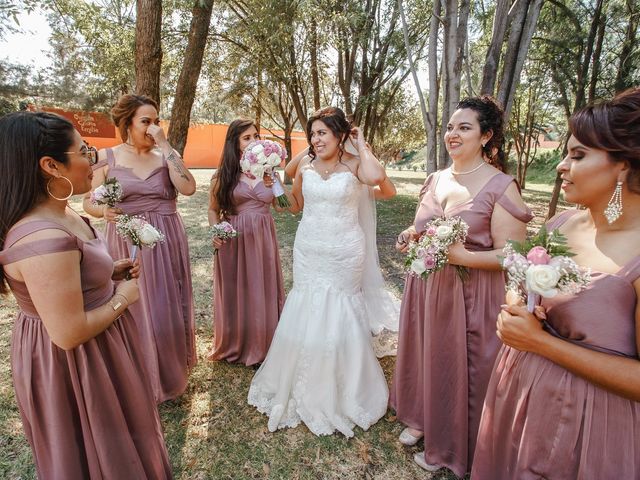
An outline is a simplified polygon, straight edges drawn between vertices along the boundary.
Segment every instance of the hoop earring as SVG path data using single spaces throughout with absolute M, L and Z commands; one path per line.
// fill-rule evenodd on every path
M 73 185 L 71 181 L 66 177 L 62 175 L 61 176 L 56 178 L 62 178 L 68 182 L 71 188 L 70 192 L 66 197 L 62 198 L 57 197 L 52 194 L 50 190 L 50 184 L 52 180 L 57 177 L 51 177 L 47 183 L 46 185 L 46 189 L 49 196 L 50 196 L 54 199 L 60 201 L 65 201 L 69 199 L 73 194 Z
M 604 214 L 606 218 L 609 225 L 613 224 L 622 215 L 623 211 L 622 198 L 621 200 L 622 190 L 622 186 L 623 182 L 618 181 L 615 188 L 612 196 L 607 205 L 606 209 L 604 210 Z

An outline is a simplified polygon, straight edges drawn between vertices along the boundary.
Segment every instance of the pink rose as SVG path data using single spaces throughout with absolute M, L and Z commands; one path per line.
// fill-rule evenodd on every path
M 535 265 L 545 265 L 549 263 L 551 256 L 547 252 L 545 248 L 540 246 L 536 246 L 529 251 L 527 255 L 527 260 Z
M 428 236 L 434 236 L 436 233 L 436 228 L 432 226 L 431 226 L 426 229 L 425 234 Z
M 424 257 L 424 262 L 425 268 L 429 270 L 434 268 L 436 264 L 434 257 L 430 255 L 428 255 Z

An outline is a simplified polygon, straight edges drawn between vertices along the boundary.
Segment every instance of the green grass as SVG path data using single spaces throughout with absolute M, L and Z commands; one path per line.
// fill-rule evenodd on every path
M 192 371 L 188 389 L 180 399 L 160 405 L 160 413 L 176 479 L 425 479 L 455 479 L 454 475 L 446 470 L 430 475 L 413 464 L 412 455 L 422 447 L 405 448 L 396 441 L 402 427 L 390 412 L 367 432 L 357 429 L 355 438 L 348 440 L 340 435 L 316 437 L 303 426 L 274 433 L 268 433 L 266 417 L 247 405 L 246 396 L 254 370 L 244 366 L 209 362 L 204 358 L 212 343 L 211 249 L 206 227 L 207 187 L 211 171 L 197 170 L 195 174 L 199 186 L 195 196 L 180 199 L 179 208 L 185 222 L 189 238 L 193 278 L 199 364 Z M 0 298 L 0 479 L 33 479 L 35 474 L 29 447 L 23 435 L 18 411 L 14 397 L 10 372 L 10 339 L 16 308 L 12 297 Z M 393 248 L 395 236 L 412 221 L 419 191 L 424 179 L 424 173 L 390 170 L 390 175 L 400 192 L 393 200 L 378 203 L 378 240 L 381 265 L 389 285 L 395 292 L 400 293 L 403 285 L 402 258 Z M 293 242 L 299 217 L 284 213 L 275 214 L 286 288 L 291 286 L 291 261 Z M 524 197 L 538 214 L 534 225 L 539 225 L 546 211 L 550 195 L 543 185 L 530 184 Z M 394 365 L 394 358 L 384 358 L 381 363 L 389 381 Z M 81 211 L 80 202 L 73 202 L 74 209 Z

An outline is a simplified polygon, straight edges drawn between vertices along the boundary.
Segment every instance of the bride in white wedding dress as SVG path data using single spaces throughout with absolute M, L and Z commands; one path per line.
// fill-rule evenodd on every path
M 369 201 L 367 185 L 375 185 L 385 178 L 384 170 L 367 147 L 360 129 L 352 129 L 340 109 L 329 107 L 316 112 L 309 120 L 308 134 L 311 160 L 303 160 L 297 173 L 292 195 L 295 210 L 305 209 L 296 234 L 293 253 L 293 288 L 289 293 L 267 357 L 253 379 L 247 401 L 269 416 L 268 427 L 271 432 L 284 427 L 296 427 L 302 420 L 315 435 L 327 435 L 337 431 L 351 438 L 355 424 L 366 430 L 386 413 L 388 398 L 387 382 L 371 345 L 370 320 L 363 290 L 363 275 L 370 275 L 367 259 L 371 241 L 361 227 L 363 204 Z M 355 137 L 359 158 L 348 155 L 343 158 L 343 143 L 351 134 Z

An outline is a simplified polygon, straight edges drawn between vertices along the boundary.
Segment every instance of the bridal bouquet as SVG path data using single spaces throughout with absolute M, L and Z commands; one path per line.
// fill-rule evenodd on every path
M 116 232 L 124 239 L 130 241 L 132 245 L 130 259 L 135 260 L 139 248 L 146 247 L 153 248 L 158 242 L 162 242 L 165 238 L 164 234 L 157 229 L 140 216 L 132 216 L 124 214 L 119 216 L 116 221 Z
M 437 218 L 428 223 L 424 233 L 418 241 L 410 243 L 405 265 L 410 273 L 425 279 L 433 273 L 443 268 L 447 262 L 448 251 L 450 246 L 458 242 L 464 242 L 468 232 L 468 225 L 459 217 Z M 464 279 L 467 274 L 465 267 L 456 266 L 459 276 Z
M 274 175 L 274 168 L 281 164 L 287 157 L 287 152 L 279 143 L 268 140 L 257 140 L 248 145 L 244 151 L 240 162 L 241 170 L 248 175 L 257 178 L 262 178 L 265 173 L 269 173 L 273 180 L 273 188 L 274 195 L 278 204 L 282 209 L 291 206 L 285 194 L 284 189 L 278 177 Z
M 90 200 L 93 205 L 107 205 L 112 208 L 121 200 L 123 194 L 123 190 L 118 180 L 114 177 L 110 177 L 105 180 L 103 184 L 96 188 L 90 195 Z
M 210 232 L 212 237 L 216 237 L 222 239 L 220 240 L 225 240 L 237 237 L 238 233 L 230 223 L 225 221 L 222 221 L 210 227 Z M 214 248 L 213 254 L 216 255 L 219 249 Z
M 535 236 L 523 242 L 509 241 L 503 250 L 504 254 L 502 265 L 507 273 L 507 289 L 515 292 L 520 295 L 522 299 L 526 298 L 528 312 L 533 312 L 535 306 L 541 297 L 550 298 L 559 294 L 571 294 L 576 293 L 585 287 L 590 281 L 590 270 L 579 266 L 570 258 L 574 255 L 567 246 L 565 237 L 557 229 L 549 233 L 544 225 Z

